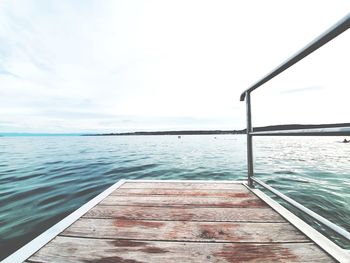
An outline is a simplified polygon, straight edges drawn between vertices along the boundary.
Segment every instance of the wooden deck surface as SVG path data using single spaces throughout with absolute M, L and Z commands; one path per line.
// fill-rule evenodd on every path
M 243 184 L 231 183 L 165 183 L 126 182 L 45 246 L 27 260 L 29 262 L 113 262 L 129 263 L 152 262 L 283 262 L 335 262 L 329 256 L 308 238 L 247 189 Z

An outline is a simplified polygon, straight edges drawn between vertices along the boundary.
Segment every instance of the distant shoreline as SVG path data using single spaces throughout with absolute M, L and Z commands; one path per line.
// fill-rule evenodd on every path
M 134 136 L 157 135 L 179 135 L 177 136 L 186 135 L 229 135 L 246 134 L 246 128 L 241 130 L 191 130 L 169 131 L 152 131 L 148 132 L 144 131 L 138 132 L 109 133 L 93 134 L 83 134 L 80 136 Z M 260 127 L 254 127 L 254 132 L 263 131 L 281 131 L 301 129 L 309 129 L 326 128 L 326 125 L 318 124 L 314 125 L 292 124 L 286 125 L 276 125 Z M 350 130 L 350 123 L 341 123 L 339 124 L 333 124 L 331 128 L 334 128 L 348 126 Z M 338 136 L 350 136 L 350 131 L 344 131 L 342 132 L 338 132 Z M 313 134 L 308 134 L 307 136 L 313 136 Z
M 38 137 L 45 136 L 49 137 L 62 136 L 73 136 L 71 137 L 80 136 L 136 136 L 159 135 L 173 135 L 177 136 L 186 135 L 239 135 L 246 134 L 246 129 L 242 129 L 240 130 L 189 130 L 167 131 L 147 131 L 127 132 L 95 133 L 37 133 L 15 132 L 0 132 L 0 137 Z M 340 128 L 333 130 L 332 136 L 350 136 L 350 123 L 339 123 L 337 124 L 327 125 L 317 124 L 313 125 L 295 124 L 281 125 L 277 125 L 258 127 L 254 127 L 254 132 L 273 131 L 281 131 L 310 129 L 319 129 L 328 128 L 325 126 L 329 126 L 331 128 Z M 323 136 L 316 132 L 312 133 L 312 130 L 307 134 L 299 136 Z M 277 135 L 284 136 L 288 136 L 288 131 L 283 134 L 274 134 Z
M 192 131 L 161 131 L 141 132 L 135 132 L 119 133 L 115 133 L 95 134 L 84 134 L 81 136 L 132 136 L 159 135 L 211 135 L 238 134 L 242 134 L 246 132 L 232 130 L 194 130 Z

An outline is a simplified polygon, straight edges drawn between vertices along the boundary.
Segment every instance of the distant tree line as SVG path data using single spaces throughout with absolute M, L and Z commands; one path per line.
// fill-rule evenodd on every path
M 246 134 L 246 129 L 241 130 L 192 130 L 170 131 L 161 131 L 139 132 L 133 132 L 113 133 L 91 134 L 85 134 L 81 136 L 124 136 L 147 135 L 209 135 L 232 134 Z M 317 124 L 309 125 L 299 124 L 277 125 L 273 125 L 261 127 L 254 127 L 253 130 L 256 131 L 267 131 L 290 130 L 300 129 L 323 128 L 329 128 L 329 127 L 333 128 L 342 127 L 346 126 L 350 128 L 350 123 L 339 123 L 337 124 Z

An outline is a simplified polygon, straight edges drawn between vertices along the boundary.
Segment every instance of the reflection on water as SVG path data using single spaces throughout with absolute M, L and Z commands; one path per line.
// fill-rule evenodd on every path
M 175 136 L 92 137 L 0 137 L 0 259 L 29 241 L 68 214 L 121 178 L 138 179 L 194 179 L 215 180 L 246 179 L 245 137 L 237 135 L 203 136 L 182 136 L 181 141 Z M 256 176 L 339 225 L 350 231 L 350 144 L 339 143 L 343 138 L 328 137 L 310 138 L 301 137 L 295 138 L 289 137 L 267 138 L 255 138 L 255 166 Z M 350 246 L 330 232 L 325 233 L 345 247 Z

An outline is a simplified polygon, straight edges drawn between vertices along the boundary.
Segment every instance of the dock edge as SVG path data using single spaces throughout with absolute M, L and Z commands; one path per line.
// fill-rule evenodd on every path
M 86 203 L 73 212 L 57 223 L 48 229 L 28 243 L 4 259 L 1 263 L 20 263 L 26 260 L 40 249 L 72 224 L 92 208 L 104 199 L 115 190 L 117 189 L 127 181 L 122 179 L 117 182 L 108 188 Z
M 290 211 L 271 198 L 260 190 L 255 188 L 251 188 L 245 183 L 243 184 L 253 193 L 262 200 L 274 210 L 283 217 L 294 226 L 309 238 L 324 251 L 329 254 L 333 258 L 341 263 L 350 263 L 350 255 L 348 251 L 340 247 L 319 232 L 304 221 L 295 215 Z

